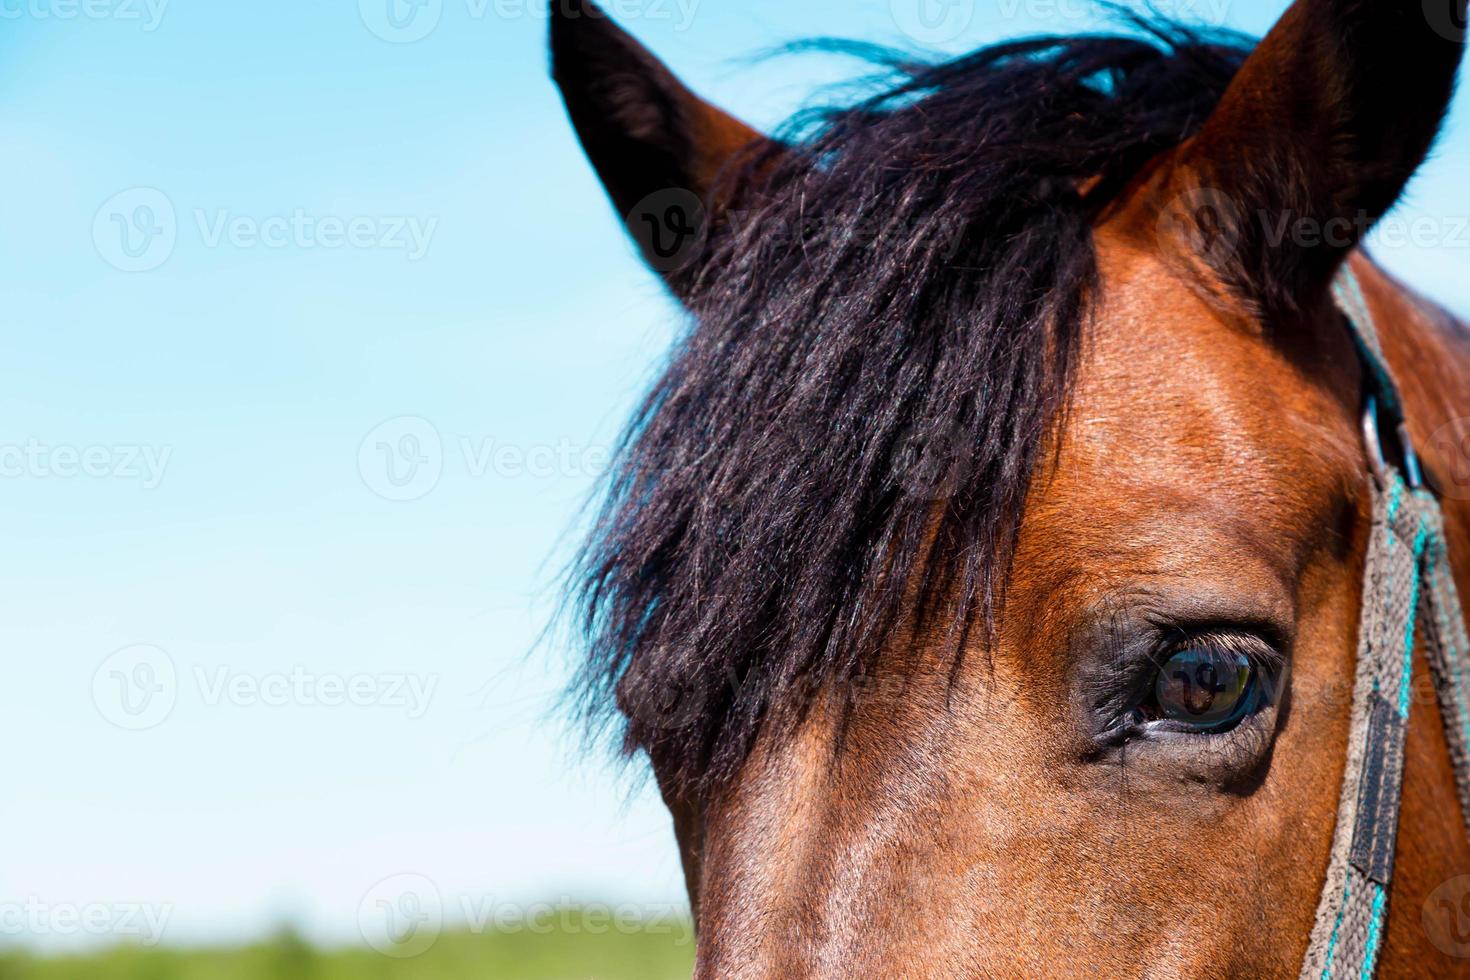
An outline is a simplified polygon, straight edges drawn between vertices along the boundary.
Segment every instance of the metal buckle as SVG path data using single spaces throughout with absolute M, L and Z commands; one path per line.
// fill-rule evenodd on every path
M 1378 402 L 1375 395 L 1367 395 L 1362 423 L 1363 433 L 1371 468 L 1380 485 L 1386 488 L 1389 484 L 1388 471 L 1391 464 L 1387 460 L 1380 435 Z M 1403 457 L 1403 470 L 1405 479 L 1410 489 L 1418 489 L 1423 486 L 1420 464 L 1409 437 L 1406 425 L 1401 420 L 1395 429 Z

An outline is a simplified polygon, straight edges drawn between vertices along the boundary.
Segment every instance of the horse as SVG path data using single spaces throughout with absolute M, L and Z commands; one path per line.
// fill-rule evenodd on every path
M 678 301 L 688 322 L 620 439 L 566 595 L 584 657 L 573 694 L 593 725 L 647 765 L 670 812 L 697 930 L 695 977 L 1205 976 L 1470 976 L 1470 853 L 1456 780 L 1463 751 L 1427 644 L 1436 637 L 1410 601 L 1399 748 L 1355 750 L 1359 634 L 1379 612 L 1365 597 L 1384 500 L 1374 475 L 1412 471 L 1443 513 L 1444 589 L 1470 590 L 1470 331 L 1383 271 L 1361 245 L 1431 151 L 1453 93 L 1465 35 L 1466 0 L 1297 0 L 1260 42 L 1144 18 L 1112 33 L 1009 40 L 948 61 L 878 53 L 874 87 L 766 135 L 702 99 L 589 0 L 557 0 L 550 19 L 551 70 L 581 145 L 642 255 Z M 1387 849 L 1393 874 L 1367 872 L 1372 915 L 1360 960 L 1341 951 L 1345 912 L 1323 919 L 1318 900 L 1361 901 L 1335 869 L 1343 801 L 1396 757 Z M 1404 428 L 1393 432 L 1353 322 L 1372 324 L 1384 369 L 1397 382 Z

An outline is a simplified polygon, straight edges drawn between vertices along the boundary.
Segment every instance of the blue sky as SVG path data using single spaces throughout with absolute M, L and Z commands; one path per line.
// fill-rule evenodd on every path
M 544 0 L 267 0 L 235 5 L 182 0 L 0 0 L 0 278 L 6 303 L 0 348 L 0 590 L 9 667 L 0 691 L 0 731 L 11 748 L 0 792 L 7 848 L 0 870 L 0 939 L 54 947 L 131 936 L 120 922 L 133 904 L 152 909 L 167 943 L 239 938 L 291 917 L 321 938 L 355 940 L 367 897 L 394 875 L 429 882 L 444 906 L 566 897 L 635 902 L 654 912 L 683 893 L 663 807 L 600 756 L 585 757 L 550 701 L 565 676 L 567 650 L 528 652 L 550 606 L 553 576 L 608 442 L 669 341 L 674 311 L 635 257 L 574 140 L 544 69 Z M 747 57 L 792 38 L 828 33 L 957 51 L 1007 35 L 1097 26 L 1080 0 L 954 0 L 919 18 L 916 0 L 618 0 L 623 22 L 705 95 L 768 127 L 850 66 L 836 62 Z M 1459 100 L 1448 137 L 1396 218 L 1435 220 L 1439 243 L 1380 250 L 1390 267 L 1463 312 L 1470 312 L 1470 234 L 1443 216 L 1470 216 L 1470 110 Z M 1285 5 L 1244 0 L 1181 0 L 1163 9 L 1260 33 Z M 99 927 L 67 930 L 54 912 L 97 907 Z M 43 928 L 16 927 L 16 907 Z

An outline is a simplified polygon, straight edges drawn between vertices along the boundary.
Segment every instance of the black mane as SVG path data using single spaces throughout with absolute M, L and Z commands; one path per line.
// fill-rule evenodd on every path
M 720 236 L 689 301 L 694 324 L 623 435 L 598 521 L 574 568 L 572 600 L 589 655 L 575 692 L 594 721 L 625 720 L 624 747 L 649 751 L 667 788 L 688 793 L 727 779 L 739 768 L 761 726 L 798 717 L 804 692 L 863 672 L 894 634 L 917 585 L 920 612 L 948 609 L 947 633 L 957 659 L 976 625 L 990 623 L 1006 577 L 1018 519 L 1043 437 L 1065 402 L 1096 276 L 1091 230 L 1097 210 L 1151 158 L 1197 131 L 1248 51 L 1241 39 L 1165 27 L 1139 36 L 1050 37 L 1000 44 L 945 63 L 901 67 L 890 91 L 825 115 L 816 131 L 790 139 L 781 158 L 753 163 L 763 192 L 744 199 Z M 1077 186 L 1100 179 L 1084 201 Z

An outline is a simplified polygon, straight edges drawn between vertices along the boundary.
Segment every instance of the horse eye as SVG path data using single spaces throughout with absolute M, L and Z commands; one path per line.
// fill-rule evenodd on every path
M 1239 721 L 1249 710 L 1256 677 L 1251 660 L 1245 654 L 1190 647 L 1175 651 L 1164 663 L 1156 679 L 1154 693 L 1158 716 L 1195 729 L 1216 729 Z

